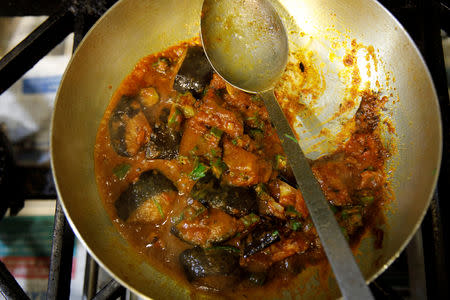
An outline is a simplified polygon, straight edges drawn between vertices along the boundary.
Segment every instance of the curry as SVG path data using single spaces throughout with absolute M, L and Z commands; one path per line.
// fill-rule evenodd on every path
M 182 281 L 188 281 L 194 291 L 232 295 L 250 289 L 267 289 L 275 284 L 289 281 L 309 265 L 326 262 L 325 255 L 300 191 L 282 149 L 280 140 L 272 126 L 262 100 L 256 95 L 247 94 L 229 85 L 213 72 L 196 38 L 141 59 L 115 92 L 99 126 L 94 154 L 97 185 L 106 210 L 119 231 L 152 265 Z M 382 248 L 383 232 L 378 226 L 384 219 L 381 208 L 387 199 L 387 184 L 384 169 L 389 153 L 382 144 L 378 125 L 383 101 L 375 92 L 365 91 L 360 94 L 362 101 L 354 118 L 355 128 L 350 138 L 333 153 L 311 162 L 313 173 L 317 178 L 345 236 L 353 247 L 357 246 L 365 232 L 372 231 L 377 238 L 375 247 Z M 298 72 L 305 68 L 300 63 Z

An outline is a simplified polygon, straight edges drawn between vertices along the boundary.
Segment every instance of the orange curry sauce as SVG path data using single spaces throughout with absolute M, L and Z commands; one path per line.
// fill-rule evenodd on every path
M 95 148 L 95 168 L 97 184 L 106 210 L 120 232 L 152 265 L 182 282 L 189 282 L 194 291 L 225 294 L 242 293 L 248 289 L 264 289 L 279 283 L 288 282 L 308 265 L 324 262 L 324 254 L 300 191 L 295 188 L 295 181 L 265 107 L 258 97 L 240 91 L 228 85 L 217 74 L 211 74 L 210 80 L 201 93 L 175 91 L 173 87 L 189 48 L 199 48 L 197 38 L 143 58 L 121 84 L 110 101 L 98 130 Z M 381 142 L 378 127 L 379 111 L 383 103 L 375 93 L 363 92 L 361 105 L 355 116 L 355 130 L 350 139 L 333 154 L 311 162 L 312 168 L 346 237 L 355 248 L 363 234 L 371 229 L 377 238 L 376 247 L 382 247 L 383 231 L 378 227 L 385 220 L 381 208 L 386 199 L 386 175 L 383 170 L 388 154 Z

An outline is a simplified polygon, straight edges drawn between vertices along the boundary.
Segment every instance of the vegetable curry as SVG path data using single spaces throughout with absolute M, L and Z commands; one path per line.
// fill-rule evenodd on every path
M 280 140 L 272 126 L 262 101 L 258 96 L 245 93 L 230 86 L 214 73 L 204 55 L 197 38 L 141 59 L 130 75 L 126 77 L 113 96 L 99 127 L 95 149 L 95 168 L 97 184 L 106 209 L 119 231 L 151 264 L 181 281 L 189 282 L 193 290 L 227 294 L 253 288 L 264 289 L 278 282 L 287 282 L 307 266 L 326 261 L 320 242 L 281 146 Z M 383 218 L 382 207 L 386 197 L 386 175 L 383 170 L 388 153 L 383 146 L 378 128 L 379 112 L 383 102 L 374 92 L 361 92 L 362 101 L 354 118 L 355 128 L 349 140 L 334 153 L 311 162 L 312 169 L 319 182 L 345 236 L 353 247 L 358 244 L 363 234 L 371 230 L 377 237 L 375 247 L 381 247 L 384 233 L 378 226 Z

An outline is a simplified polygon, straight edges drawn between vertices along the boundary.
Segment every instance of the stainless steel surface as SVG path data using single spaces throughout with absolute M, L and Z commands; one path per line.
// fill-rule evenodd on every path
M 270 117 L 274 125 L 282 143 L 283 149 L 291 166 L 298 185 L 301 191 L 329 262 L 332 268 L 342 294 L 345 299 L 352 299 L 356 300 L 367 299 L 374 299 L 356 263 L 351 250 L 331 210 L 318 182 L 314 176 L 307 160 L 297 141 L 293 139 L 294 134 L 275 97 L 273 90 L 261 94 Z
M 221 77 L 237 88 L 248 92 L 259 93 L 263 99 L 271 120 L 281 140 L 283 148 L 309 211 L 343 296 L 347 299 L 374 299 L 356 263 L 348 243 L 344 237 L 323 193 L 298 142 L 293 140 L 295 136 L 274 94 L 275 83 L 279 80 L 286 67 L 288 59 L 288 44 L 287 33 L 277 12 L 267 0 L 231 0 L 227 1 L 205 0 L 202 7 L 201 24 L 201 39 L 206 54 L 212 66 Z
M 422 230 L 419 228 L 409 243 L 406 249 L 408 264 L 409 285 L 411 290 L 410 295 L 411 295 L 410 300 L 427 300 L 426 276 L 425 271 L 424 253 L 422 235 Z
M 52 154 L 52 167 L 60 199 L 69 222 L 77 235 L 84 243 L 93 257 L 121 283 L 139 295 L 161 299 L 190 298 L 190 293 L 185 284 L 179 284 L 147 264 L 144 259 L 135 252 L 118 233 L 105 211 L 96 187 L 93 158 L 95 139 L 99 123 L 114 91 L 140 58 L 192 37 L 199 35 L 202 0 L 122 0 L 103 16 L 87 35 L 80 45 L 64 75 L 57 97 L 52 124 L 51 150 Z M 364 239 L 356 256 L 358 264 L 367 281 L 371 281 L 386 268 L 400 253 L 416 231 L 425 213 L 435 186 L 441 158 L 442 132 L 437 97 L 428 71 L 417 49 L 399 23 L 382 7 L 375 1 L 367 0 L 329 1 L 321 0 L 283 0 L 279 2 L 272 2 L 288 28 L 289 39 L 295 38 L 295 29 L 290 32 L 291 24 L 303 24 L 301 30 L 327 45 L 317 51 L 318 61 L 323 62 L 325 67 L 342 67 L 342 59 L 329 60 L 330 49 L 329 28 L 342 29 L 341 39 L 349 42 L 354 39 L 375 49 L 390 77 L 396 79 L 391 85 L 398 100 L 387 105 L 386 117 L 396 126 L 397 148 L 390 160 L 390 164 L 395 166 L 390 174 L 395 201 L 386 207 L 386 218 L 385 235 L 382 249 L 374 251 L 372 238 Z M 328 299 L 338 295 L 337 285 L 329 279 L 329 287 L 320 288 L 317 280 L 318 270 L 314 266 L 301 273 L 287 291 L 278 291 L 277 298 Z M 340 101 L 340 97 L 328 97 L 326 102 L 329 106 L 335 101 Z M 332 78 L 327 80 L 326 91 L 334 82 Z M 383 78 L 388 76 L 380 67 L 378 71 Z
M 243 90 L 250 92 L 262 92 L 274 87 L 286 67 L 289 52 L 287 34 L 280 18 L 268 0 L 231 0 L 227 1 L 205 0 L 202 7 L 201 26 L 201 36 L 206 55 L 214 68 L 225 80 Z

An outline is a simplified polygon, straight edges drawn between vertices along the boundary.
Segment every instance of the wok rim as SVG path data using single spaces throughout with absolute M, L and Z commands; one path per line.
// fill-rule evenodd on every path
M 433 101 L 437 108 L 438 114 L 438 127 L 437 125 L 439 140 L 437 149 L 437 163 L 435 167 L 439 172 L 436 171 L 432 180 L 431 191 L 426 202 L 425 209 L 421 213 L 408 236 L 404 240 L 396 252 L 375 272 L 364 281 L 369 284 L 384 272 L 400 255 L 408 245 L 422 223 L 425 215 L 429 208 L 433 194 L 436 188 L 439 176 L 441 171 L 443 146 L 443 131 L 442 124 L 441 109 L 436 90 L 435 85 L 428 67 L 420 51 L 409 34 L 403 26 L 388 9 L 376 0 L 366 0 L 373 3 L 387 15 L 398 27 L 408 40 L 408 44 L 412 47 L 419 59 L 417 63 L 423 67 L 425 72 L 426 77 L 431 87 L 433 99 L 428 101 Z M 63 209 L 65 217 L 76 236 L 88 252 L 91 257 L 120 284 L 137 295 L 145 298 L 154 299 L 137 290 L 114 273 L 92 249 L 86 242 L 71 217 L 70 213 L 67 208 L 59 188 L 58 177 L 54 162 L 54 145 L 53 145 L 56 108 L 60 99 L 60 94 L 66 80 L 66 77 L 70 70 L 73 62 L 86 41 L 109 14 L 113 10 L 118 9 L 127 0 L 120 0 L 108 9 L 95 23 L 89 30 L 78 45 L 69 62 L 64 72 L 55 99 L 50 128 L 50 143 L 51 169 L 57 194 L 57 200 Z

